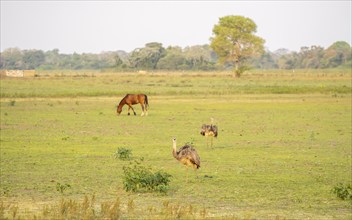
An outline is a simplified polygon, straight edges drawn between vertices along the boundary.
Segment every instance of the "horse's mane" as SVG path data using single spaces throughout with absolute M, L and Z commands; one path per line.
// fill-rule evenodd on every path
M 122 101 L 126 101 L 125 100 L 129 94 L 126 94 L 128 95 L 124 95 L 126 96 L 120 101 L 118 106 L 119 106 L 124 102 Z

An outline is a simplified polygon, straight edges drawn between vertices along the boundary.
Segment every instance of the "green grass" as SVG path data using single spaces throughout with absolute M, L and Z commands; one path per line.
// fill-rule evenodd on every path
M 257 74 L 247 75 L 240 79 L 234 79 L 224 74 L 216 78 L 211 73 L 191 75 L 178 73 L 169 75 L 159 73 L 155 75 L 143 75 L 123 74 L 118 77 L 108 74 L 97 77 L 42 77 L 30 79 L 1 79 L 1 151 L 0 196 L 5 208 L 5 216 L 9 217 L 17 205 L 19 210 L 17 216 L 27 216 L 40 215 L 45 205 L 60 204 L 61 198 L 81 201 L 84 196 L 95 194 L 97 204 L 112 201 L 118 197 L 121 204 L 119 215 L 123 217 L 183 217 L 177 210 L 183 210 L 186 218 L 226 218 L 250 219 L 254 218 L 275 219 L 351 219 L 351 202 L 338 199 L 332 191 L 336 185 L 351 183 L 351 80 L 348 74 L 329 74 L 319 77 L 313 74 L 293 76 L 289 73 L 279 76 L 267 73 L 263 77 Z M 125 192 L 123 188 L 123 168 L 131 161 L 116 160 L 114 156 L 118 148 L 132 149 L 134 159 L 144 157 L 144 163 L 156 170 L 163 170 L 172 175 L 167 194 Z M 187 184 L 185 168 L 172 157 L 172 137 L 177 137 L 178 147 L 187 142 L 193 142 L 201 158 L 201 168 L 198 173 L 199 178 L 190 170 Z M 116 116 L 116 105 L 127 91 L 143 91 L 149 95 L 150 110 L 148 117 L 128 116 L 126 106 L 120 116 Z M 199 134 L 201 124 L 210 122 L 212 116 L 219 128 L 219 137 L 214 140 L 214 149 L 206 148 L 206 139 Z M 61 193 L 56 190 L 58 183 L 71 185 Z M 287 92 L 280 93 L 266 88 L 274 88 L 275 84 Z M 140 106 L 136 106 L 137 116 L 141 113 Z M 131 200 L 134 204 L 131 212 Z M 192 212 L 190 206 L 197 210 Z
M 124 73 L 82 73 L 78 76 L 70 72 L 59 74 L 50 72 L 39 74 L 39 77 L 19 79 L 9 78 L 3 78 L 1 82 L 1 97 L 6 98 L 49 97 L 64 97 L 121 96 L 127 93 L 145 93 L 151 95 L 158 96 L 173 95 L 171 96 L 184 95 L 226 95 L 249 94 L 351 94 L 351 73 L 345 72 L 317 73 L 310 73 L 300 72 L 296 73 L 264 72 L 258 72 L 248 73 L 238 79 L 232 79 L 226 72 L 212 73 L 193 72 L 179 73 L 154 73 L 146 74 Z

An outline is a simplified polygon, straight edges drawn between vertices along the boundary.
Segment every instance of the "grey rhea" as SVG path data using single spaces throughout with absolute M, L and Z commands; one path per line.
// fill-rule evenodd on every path
M 173 138 L 173 149 L 172 153 L 174 157 L 175 158 L 181 163 L 185 165 L 187 170 L 187 182 L 188 180 L 188 167 L 190 167 L 194 169 L 195 171 L 200 168 L 200 158 L 196 150 L 196 149 L 189 145 L 182 146 L 178 151 L 177 149 L 176 138 Z

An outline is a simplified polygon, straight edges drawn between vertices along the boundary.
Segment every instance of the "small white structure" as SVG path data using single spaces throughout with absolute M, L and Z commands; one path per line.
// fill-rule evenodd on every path
M 144 70 L 139 70 L 138 73 L 141 74 L 146 74 L 148 72 Z
M 6 72 L 5 72 L 7 77 L 24 77 L 24 71 L 22 70 L 6 70 Z

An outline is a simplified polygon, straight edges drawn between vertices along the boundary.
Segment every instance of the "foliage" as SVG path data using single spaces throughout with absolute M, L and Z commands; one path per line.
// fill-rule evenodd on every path
M 143 165 L 143 159 L 139 160 L 136 160 L 128 166 L 123 166 L 124 177 L 123 182 L 124 188 L 128 193 L 128 191 L 137 192 L 142 191 L 153 192 L 153 191 L 157 192 L 166 193 L 169 188 L 169 184 L 171 175 L 161 170 L 154 172 L 150 168 Z
M 314 45 L 310 47 L 305 46 L 301 48 L 299 52 L 288 52 L 281 54 L 270 53 L 273 59 L 271 62 L 276 63 L 278 69 L 318 69 L 331 68 L 342 67 L 351 68 L 352 53 L 350 45 L 346 42 L 339 41 L 336 42 L 326 49 L 320 46 Z
M 158 69 L 173 70 L 180 70 L 187 69 L 187 60 L 183 54 L 182 48 L 178 47 L 168 47 L 166 50 L 166 55 L 158 61 L 157 67 Z
M 157 65 L 157 69 L 176 70 L 212 70 L 216 69 L 215 64 L 216 60 L 216 56 L 212 50 L 210 49 L 209 45 L 199 45 L 195 46 L 187 47 L 183 49 L 180 47 L 168 47 L 165 52 L 167 54 L 162 58 L 160 59 Z
M 119 158 L 121 160 L 130 160 L 132 155 L 132 150 L 127 148 L 118 148 L 118 149 L 115 153 L 114 155 L 115 159 Z
M 153 43 L 150 43 L 146 44 L 144 48 L 139 48 L 134 50 L 131 54 L 129 58 L 129 61 L 132 68 L 139 69 L 156 69 L 157 64 L 160 59 L 161 58 L 165 55 L 164 51 L 166 50 L 163 48 L 161 43 L 151 42 Z
M 219 70 L 233 68 L 234 63 L 227 61 L 220 65 L 216 65 L 217 61 L 221 59 L 209 45 L 198 45 L 182 48 L 177 46 L 173 47 L 163 48 L 161 43 L 147 43 L 144 48 L 139 48 L 129 53 L 120 50 L 111 52 L 103 52 L 99 54 L 84 53 L 80 54 L 75 53 L 71 54 L 60 54 L 58 49 L 54 49 L 49 51 L 44 52 L 39 50 L 21 50 L 17 48 L 9 48 L 4 50 L 1 54 L 0 65 L 0 69 L 27 69 L 50 70 L 69 69 L 74 70 L 89 69 L 93 70 L 112 69 L 115 71 L 128 71 L 145 69 L 156 70 Z M 351 48 L 349 44 L 339 40 L 326 49 L 315 45 L 309 47 L 303 46 L 299 52 L 291 52 L 285 49 L 280 49 L 274 52 L 266 51 L 259 56 L 251 56 L 243 60 L 237 71 L 239 75 L 247 69 L 242 67 L 248 67 L 252 66 L 261 69 L 304 69 L 311 68 L 316 69 L 335 68 L 339 67 L 346 68 L 351 68 L 352 63 Z
M 9 106 L 15 106 L 16 102 L 15 100 L 11 100 L 9 103 Z
M 252 67 L 259 69 L 276 69 L 278 68 L 277 57 L 282 56 L 278 53 L 280 53 L 280 50 L 275 54 L 269 51 L 265 51 L 260 57 L 250 59 L 249 63 L 250 63 Z
M 351 49 L 350 45 L 346 42 L 343 41 L 339 41 L 334 43 L 328 48 L 325 51 L 322 58 L 322 61 L 324 65 L 323 67 L 337 67 L 343 65 L 345 65 L 349 63 L 349 68 L 351 68 L 351 64 L 352 56 Z
M 71 185 L 66 183 L 64 184 L 62 184 L 58 182 L 56 186 L 56 190 L 62 194 L 63 194 L 66 189 L 71 188 Z
M 39 50 L 24 50 L 23 52 L 23 56 L 22 60 L 23 60 L 24 69 L 35 69 L 35 67 L 39 66 L 45 63 L 45 56 L 43 51 Z
M 211 39 L 211 47 L 217 54 L 219 58 L 219 63 L 229 63 L 234 65 L 234 71 L 236 76 L 240 76 L 246 68 L 242 68 L 245 64 L 250 58 L 255 57 L 261 55 L 264 51 L 264 43 L 265 41 L 261 38 L 255 35 L 257 27 L 255 23 L 251 19 L 240 16 L 226 16 L 219 19 L 219 23 L 213 27 L 213 33 L 215 36 Z
M 40 50 L 21 50 L 17 48 L 11 48 L 4 50 L 1 54 L 0 69 L 43 69 L 47 70 L 58 69 L 71 69 L 75 70 L 80 69 L 99 69 L 112 67 L 117 65 L 117 58 L 116 58 L 119 54 L 119 52 L 104 52 L 100 54 L 95 54 L 87 53 L 79 54 L 75 53 L 71 54 L 60 54 L 58 48 L 50 51 L 44 52 Z
M 0 53 L 0 68 L 3 69 L 24 69 L 25 67 L 23 63 L 23 55 L 24 51 L 22 51 L 18 48 L 9 48 Z
M 336 194 L 337 197 L 343 200 L 350 200 L 352 203 L 352 186 L 351 184 L 347 184 L 345 185 L 341 183 L 338 184 L 338 185 L 333 188 L 332 192 Z

